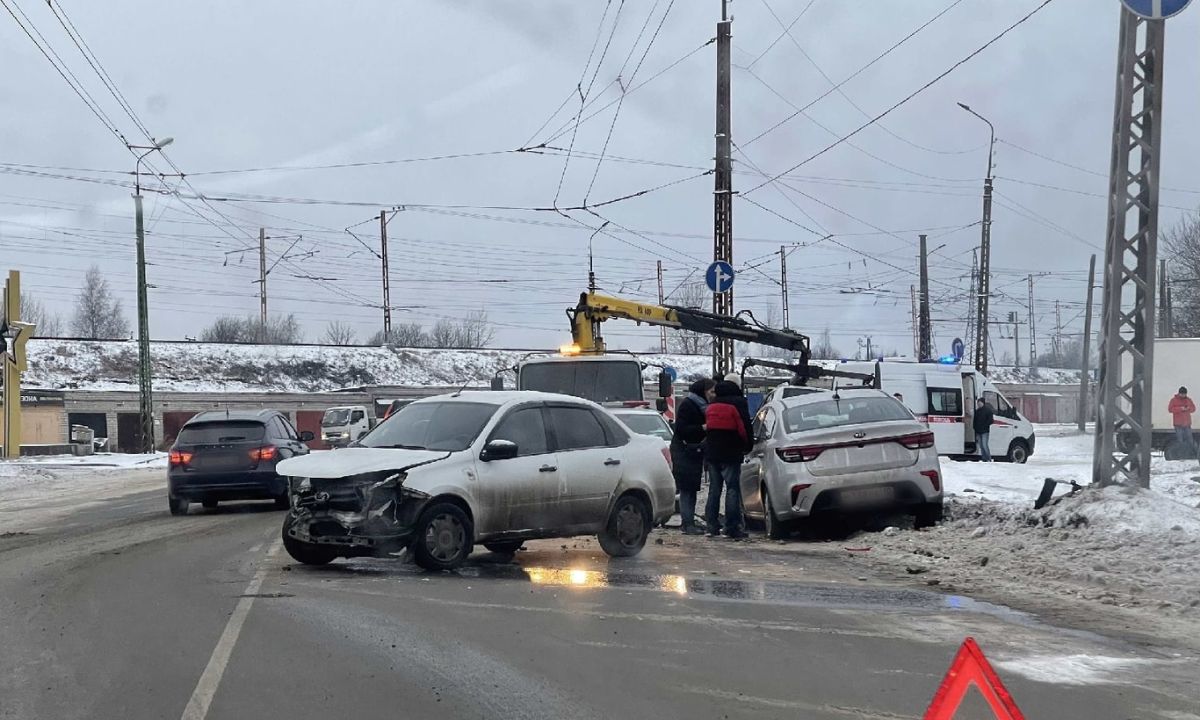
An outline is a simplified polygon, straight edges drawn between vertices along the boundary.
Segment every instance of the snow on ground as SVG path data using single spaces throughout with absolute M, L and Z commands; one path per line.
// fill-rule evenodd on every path
M 163 489 L 165 513 L 166 464 L 161 453 L 154 456 L 115 456 L 97 455 L 90 458 L 65 456 L 46 458 L 22 458 L 18 461 L 0 460 L 0 538 L 8 533 L 35 533 L 87 506 L 135 493 Z M 69 462 L 114 457 L 113 464 L 106 466 L 90 466 L 81 462 Z
M 168 454 L 162 452 L 145 454 L 101 453 L 80 456 L 66 455 L 35 456 L 23 457 L 18 460 L 6 461 L 0 465 L 0 473 L 4 472 L 3 467 L 8 466 L 12 469 L 18 469 L 24 466 L 75 468 L 87 467 L 106 468 L 147 468 L 166 469 L 168 461 Z
M 947 490 L 947 521 L 933 529 L 917 532 L 877 533 L 852 540 L 857 545 L 870 545 L 870 552 L 854 553 L 869 565 L 946 589 L 1022 607 L 1075 608 L 1071 614 L 1102 617 L 1158 640 L 1179 640 L 1200 649 L 1200 468 L 1195 461 L 1167 462 L 1155 456 L 1150 489 L 1085 487 L 1069 495 L 1070 487 L 1059 486 L 1055 501 L 1041 510 L 1032 509 L 1045 477 L 1090 483 L 1092 436 L 1039 427 L 1037 452 L 1025 466 L 997 463 L 941 461 Z

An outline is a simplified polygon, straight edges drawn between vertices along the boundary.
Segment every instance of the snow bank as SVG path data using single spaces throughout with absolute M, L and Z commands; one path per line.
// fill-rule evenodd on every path
M 10 467 L 9 472 L 15 472 L 24 467 L 44 468 L 48 467 L 63 468 L 141 468 L 166 469 L 168 464 L 168 453 L 132 454 L 110 453 L 97 453 L 89 456 L 58 455 L 25 457 L 0 464 L 0 474 L 5 466 Z
M 54 526 L 57 521 L 85 508 L 107 500 L 145 491 L 160 490 L 165 494 L 166 484 L 165 462 L 158 457 L 130 456 L 144 460 L 140 465 L 95 467 L 66 461 L 86 458 L 51 458 L 62 463 L 23 458 L 18 461 L 0 460 L 0 538 L 9 533 L 37 533 Z

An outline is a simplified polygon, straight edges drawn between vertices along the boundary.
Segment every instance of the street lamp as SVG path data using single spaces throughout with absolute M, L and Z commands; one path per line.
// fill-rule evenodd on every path
M 987 172 L 984 181 L 983 214 L 981 226 L 980 279 L 977 311 L 977 321 L 975 351 L 975 367 L 982 373 L 986 374 L 988 367 L 988 344 L 990 281 L 990 237 L 993 185 L 993 163 L 995 139 L 995 130 L 992 123 L 966 104 L 959 102 L 958 106 L 989 125 L 990 135 Z
M 152 379 L 149 337 L 148 308 L 142 197 L 140 182 L 140 168 L 143 160 L 153 152 L 160 151 L 173 142 L 173 138 L 168 137 L 149 146 L 127 145 L 128 149 L 137 155 L 135 166 L 135 211 L 136 233 L 139 372 L 140 450 L 147 453 L 155 451 L 154 418 L 152 396 Z

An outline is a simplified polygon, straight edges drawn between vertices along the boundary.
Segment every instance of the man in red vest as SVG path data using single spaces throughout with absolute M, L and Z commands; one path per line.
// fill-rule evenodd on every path
M 747 402 L 739 383 L 741 377 L 732 373 L 715 385 L 715 399 L 706 407 L 706 438 L 705 457 L 708 468 L 709 492 L 705 509 L 705 517 L 708 535 L 716 537 L 720 531 L 718 522 L 722 489 L 725 493 L 725 533 L 728 538 L 738 540 L 747 537 L 744 527 L 740 477 L 741 467 L 745 454 L 753 448 L 753 432 Z
M 1193 401 L 1188 395 L 1187 387 L 1180 387 L 1178 393 L 1169 401 L 1168 410 L 1172 415 L 1173 424 L 1176 436 L 1176 441 L 1191 455 L 1193 446 L 1192 423 L 1192 414 L 1197 410 Z

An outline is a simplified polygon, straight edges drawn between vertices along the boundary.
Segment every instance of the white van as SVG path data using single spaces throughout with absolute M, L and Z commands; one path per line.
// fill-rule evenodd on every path
M 877 362 L 848 361 L 837 365 L 836 370 L 879 374 L 879 388 L 893 395 L 898 393 L 906 406 L 934 432 L 936 446 L 940 455 L 976 457 L 978 453 L 972 423 L 977 398 L 982 397 L 993 408 L 995 417 L 990 433 L 990 446 L 994 457 L 1023 464 L 1034 451 L 1036 441 L 1033 425 L 1014 408 L 1000 393 L 992 381 L 973 367 L 954 364 L 891 360 Z
M 365 406 L 344 406 L 329 408 L 324 412 L 321 422 L 321 439 L 329 446 L 335 448 L 344 447 L 364 437 L 374 427 L 373 418 L 369 415 Z

